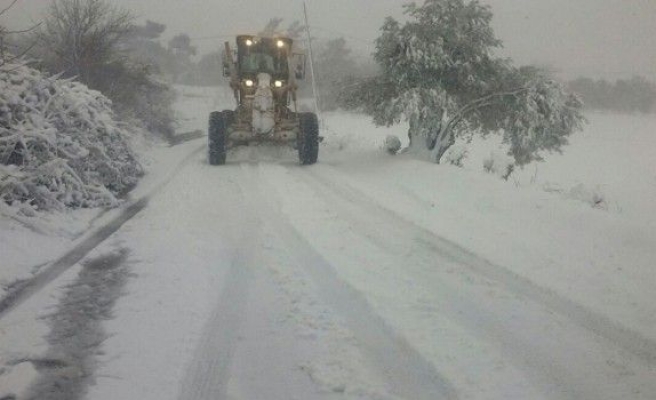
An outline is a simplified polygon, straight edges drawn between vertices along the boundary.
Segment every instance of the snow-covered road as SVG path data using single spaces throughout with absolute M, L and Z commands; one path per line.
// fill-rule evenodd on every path
M 402 210 L 388 208 L 360 186 L 350 170 L 327 164 L 301 169 L 288 154 L 280 160 L 257 160 L 268 156 L 251 151 L 224 167 L 209 167 L 203 154 L 186 166 L 149 208 L 110 242 L 109 247 L 130 249 L 131 268 L 137 277 L 128 287 L 130 293 L 118 302 L 117 317 L 108 323 L 110 358 L 98 372 L 100 385 L 93 387 L 90 398 L 166 398 L 193 399 L 438 399 L 442 398 L 521 399 L 651 399 L 656 392 L 654 340 L 617 324 L 604 316 L 487 260 L 439 235 L 439 226 L 432 230 L 413 222 Z M 395 190 L 380 185 L 378 191 Z
M 388 131 L 374 129 L 365 117 L 334 113 L 328 117 L 327 139 L 317 166 L 300 167 L 292 151 L 264 147 L 240 149 L 230 154 L 227 165 L 215 168 L 207 164 L 204 139 L 162 152 L 150 170 L 161 171 L 134 192 L 135 199 L 148 199 L 138 213 L 95 241 L 95 248 L 53 282 L 46 282 L 0 320 L 0 389 L 4 377 L 33 377 L 27 398 L 49 399 L 231 400 L 350 399 L 375 400 L 474 399 L 656 399 L 656 270 L 656 226 L 652 218 L 637 207 L 625 216 L 618 211 L 592 209 L 588 204 L 534 187 L 519 187 L 475 171 L 425 163 L 405 156 L 390 157 L 378 148 Z M 213 95 L 188 95 L 188 129 L 203 128 Z M 31 360 L 39 374 L 18 369 Z M 636 184 L 647 198 L 655 194 Z M 565 169 L 576 174 L 576 160 Z

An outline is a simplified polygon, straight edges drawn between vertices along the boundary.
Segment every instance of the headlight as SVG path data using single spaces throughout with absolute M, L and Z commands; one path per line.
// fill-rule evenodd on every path
M 254 81 L 249 79 L 248 79 L 244 81 L 245 86 L 248 87 L 253 87 L 254 85 Z
M 282 40 L 278 40 L 277 43 L 277 47 L 279 48 L 283 48 L 285 46 L 285 42 Z
M 253 45 L 254 44 L 253 40 L 249 39 L 248 38 L 245 42 L 246 46 L 250 46 L 249 47 Z
M 276 80 L 274 83 L 274 86 L 277 88 L 282 88 L 284 83 L 280 80 Z

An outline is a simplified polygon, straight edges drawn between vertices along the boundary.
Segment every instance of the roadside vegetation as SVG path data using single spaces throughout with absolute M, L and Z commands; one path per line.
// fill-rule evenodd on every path
M 12 207 L 13 211 L 28 216 L 40 211 L 116 206 L 119 198 L 135 186 L 143 172 L 132 144 L 153 135 L 168 139 L 174 134 L 173 91 L 162 79 L 159 70 L 133 52 L 152 38 L 153 27 L 135 25 L 133 16 L 127 11 L 113 6 L 105 0 L 53 0 L 43 22 L 23 32 L 12 32 L 0 27 L 0 197 L 4 207 Z M 2 18 L 8 17 L 17 1 L 13 1 L 2 10 Z
M 171 108 L 174 98 L 170 88 L 158 79 L 155 68 L 132 54 L 130 44 L 136 41 L 142 32 L 134 22 L 134 17 L 130 12 L 113 6 L 105 0 L 53 0 L 42 24 L 32 36 L 36 44 L 28 54 L 39 62 L 39 68 L 50 74 L 66 79 L 73 78 L 94 90 L 100 91 L 112 101 L 114 110 L 122 120 L 140 124 L 149 131 L 166 137 L 173 134 L 173 118 Z
M 377 125 L 391 126 L 404 120 L 409 123 L 409 149 L 416 151 L 428 151 L 433 161 L 439 163 L 447 151 L 460 139 L 470 138 L 474 135 L 501 134 L 516 165 L 524 165 L 540 158 L 544 151 L 560 151 L 568 142 L 567 137 L 583 127 L 582 103 L 578 97 L 566 91 L 563 85 L 538 68 L 533 66 L 515 67 L 510 60 L 496 57 L 493 51 L 501 46 L 491 26 L 492 16 L 491 8 L 476 1 L 454 0 L 427 0 L 421 5 L 412 3 L 405 6 L 405 23 L 389 18 L 383 23 L 381 36 L 377 39 L 374 58 L 381 71 L 374 77 L 354 80 L 342 94 L 344 108 L 361 110 L 371 115 Z
M 619 79 L 614 82 L 603 79 L 579 78 L 568 83 L 569 89 L 579 94 L 583 100 L 587 109 L 606 112 L 635 113 L 647 114 L 656 112 L 656 84 L 641 76 L 635 76 L 629 79 Z

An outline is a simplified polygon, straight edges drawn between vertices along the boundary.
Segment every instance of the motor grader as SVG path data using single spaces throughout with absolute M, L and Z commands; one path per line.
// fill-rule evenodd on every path
M 293 39 L 286 37 L 261 37 L 250 35 L 238 35 L 236 39 L 236 51 L 232 50 L 230 43 L 226 41 L 223 64 L 223 75 L 230 78 L 230 87 L 233 91 L 237 106 L 235 110 L 214 111 L 210 114 L 208 134 L 209 162 L 212 166 L 225 164 L 227 151 L 235 146 L 259 143 L 270 143 L 290 146 L 297 149 L 300 164 L 307 165 L 316 163 L 319 149 L 319 126 L 316 114 L 309 112 L 298 112 L 297 99 L 297 81 L 305 78 L 305 54 L 295 50 Z

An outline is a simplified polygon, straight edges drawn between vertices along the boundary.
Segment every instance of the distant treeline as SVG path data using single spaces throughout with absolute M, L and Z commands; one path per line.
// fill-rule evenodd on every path
M 625 112 L 628 113 L 651 113 L 656 112 L 656 84 L 643 77 L 636 76 L 630 79 L 620 80 L 612 82 L 603 79 L 597 80 L 589 78 L 579 78 L 569 83 L 570 90 L 579 94 L 585 103 L 586 108 L 595 110 Z

